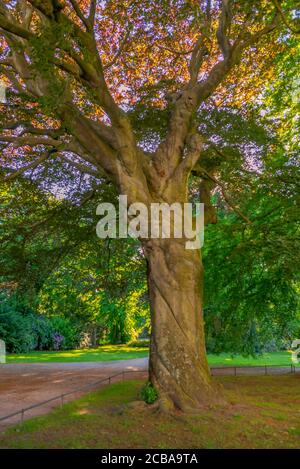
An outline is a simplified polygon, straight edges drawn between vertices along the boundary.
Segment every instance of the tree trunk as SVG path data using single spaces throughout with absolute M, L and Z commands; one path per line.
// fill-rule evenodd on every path
M 184 411 L 193 411 L 213 402 L 218 401 L 221 395 L 220 388 L 211 378 L 206 356 L 202 310 L 203 269 L 200 252 L 196 250 L 186 250 L 184 239 L 151 239 L 146 242 L 145 251 L 148 263 L 148 280 L 152 325 L 149 372 L 150 380 L 157 389 L 162 400 L 167 406 L 171 403 L 176 407 Z

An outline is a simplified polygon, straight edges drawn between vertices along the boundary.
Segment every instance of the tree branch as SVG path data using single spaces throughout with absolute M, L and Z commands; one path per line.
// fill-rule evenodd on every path
M 231 0 L 222 0 L 222 9 L 221 14 L 219 20 L 219 25 L 216 33 L 219 46 L 223 55 L 224 59 L 225 59 L 229 56 L 231 47 L 230 42 L 228 36 L 231 24 L 232 18 Z
M 122 53 L 125 47 L 130 36 L 130 29 L 128 29 L 123 40 L 120 45 L 120 46 L 118 50 L 110 62 L 104 66 L 103 67 L 104 70 L 106 70 L 113 66 L 116 62 L 119 57 Z
M 99 55 L 96 43 L 93 36 L 90 32 L 85 32 L 69 19 L 62 11 L 61 4 L 50 0 L 46 1 L 42 3 L 38 0 L 27 0 L 37 9 L 48 18 L 48 22 L 61 25 L 72 25 L 72 29 L 79 48 L 84 49 L 82 57 L 78 50 L 69 45 L 60 49 L 65 51 L 76 63 L 78 67 L 78 72 L 73 66 L 61 61 L 56 57 L 54 61 L 56 65 L 79 80 L 86 86 L 88 86 L 92 89 L 94 96 L 98 98 L 98 102 L 110 119 L 115 130 L 114 136 L 118 149 L 118 157 L 129 172 L 134 173 L 139 166 L 138 153 L 134 134 L 129 119 L 124 111 L 118 106 L 109 90 L 104 76 L 102 62 Z M 18 51 L 17 45 L 12 44 L 13 54 L 15 54 L 14 61 L 14 66 L 24 81 L 29 90 L 37 97 L 47 96 L 48 92 L 48 83 L 42 76 L 39 81 L 38 77 L 32 78 L 32 72 L 29 68 L 23 53 Z M 104 148 L 106 144 L 102 143 L 101 154 L 112 153 L 111 149 Z M 69 104 L 60 103 L 63 120 L 63 115 Z M 27 33 L 20 31 L 20 37 L 28 37 Z M 93 59 L 85 59 L 87 50 Z M 99 139 L 99 134 L 93 137 L 92 140 Z M 106 167 L 111 167 L 112 157 Z M 19 30 L 14 29 L 17 34 Z M 65 93 L 66 100 L 68 94 Z
M 94 29 L 93 28 L 95 20 L 96 10 L 97 4 L 97 0 L 91 0 L 89 16 L 88 19 L 90 24 L 90 28 Z
M 236 213 L 248 224 L 252 224 L 252 221 L 240 211 L 238 207 L 233 203 L 228 195 L 227 195 L 225 187 L 223 183 L 222 183 L 216 178 L 207 172 L 204 168 L 199 165 L 197 168 L 197 173 L 200 177 L 203 176 L 207 178 L 213 182 L 218 186 L 220 187 L 222 195 L 225 201 L 230 208 Z
M 203 38 L 204 37 L 200 36 L 195 45 L 193 49 L 189 66 L 190 79 L 190 83 L 196 83 L 197 81 L 199 72 L 205 56 L 209 53 L 207 48 L 204 43 Z
M 86 28 L 88 29 L 90 25 L 89 21 L 85 17 L 82 12 L 76 0 L 69 0 L 78 17 Z
M 52 138 L 46 138 L 30 136 L 14 136 L 0 135 L 0 142 L 14 143 L 13 144 L 13 146 L 17 148 L 26 145 L 34 146 L 39 145 L 51 146 L 57 148 L 65 144 L 63 142 L 56 140 Z
M 12 180 L 18 177 L 24 173 L 25 172 L 31 169 L 34 169 L 47 160 L 55 151 L 52 150 L 47 153 L 43 154 L 40 158 L 31 163 L 16 170 L 10 175 L 0 179 L 1 182 L 7 182 Z
M 80 172 L 84 174 L 88 174 L 96 178 L 101 178 L 105 177 L 105 173 L 100 174 L 99 168 L 98 170 L 94 170 L 90 167 L 85 164 L 76 162 L 71 160 L 65 155 L 61 153 L 59 153 L 60 158 L 61 158 L 70 165 L 76 169 Z
M 285 15 L 281 6 L 280 5 L 278 0 L 272 0 L 280 15 L 284 24 L 285 24 L 290 31 L 296 34 L 300 34 L 300 29 L 296 29 L 290 24 Z
M 1 11 L 0 12 L 0 28 L 5 31 L 9 33 L 13 34 L 24 39 L 30 40 L 31 39 L 36 36 L 33 33 L 27 30 L 16 24 L 11 22 L 5 17 Z

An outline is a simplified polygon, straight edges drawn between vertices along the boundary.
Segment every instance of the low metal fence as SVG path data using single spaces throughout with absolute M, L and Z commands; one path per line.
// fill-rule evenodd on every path
M 20 415 L 20 423 L 23 424 L 25 413 L 29 411 L 45 405 L 55 401 L 60 401 L 61 406 L 63 406 L 67 397 L 91 389 L 96 386 L 104 384 L 111 384 L 113 379 L 121 376 L 123 381 L 125 379 L 125 375 L 135 373 L 148 373 L 148 370 L 123 370 L 123 371 L 76 388 L 72 390 L 55 396 L 51 398 L 21 409 L 20 410 L 4 416 L 0 418 L 0 422 L 7 420 Z M 267 365 L 237 366 L 232 366 L 228 365 L 224 366 L 216 366 L 210 368 L 212 375 L 217 376 L 243 376 L 256 374 L 261 375 L 265 375 L 289 373 L 295 373 L 300 372 L 300 367 L 290 364 L 292 365 Z
M 290 364 L 292 365 L 253 365 L 245 366 L 247 365 L 232 366 L 228 365 L 211 367 L 212 375 L 220 375 L 241 376 L 257 374 L 260 375 L 269 375 L 291 373 L 295 373 L 300 372 L 300 367 Z
M 107 383 L 107 384 L 111 384 L 113 379 L 121 376 L 123 381 L 126 374 L 139 373 L 148 373 L 148 370 L 125 370 L 115 374 L 93 382 L 87 384 L 76 388 L 72 390 L 55 396 L 46 400 L 37 403 L 27 407 L 22 408 L 18 411 L 11 413 L 0 418 L 0 422 L 7 420 L 20 415 L 20 423 L 22 424 L 24 420 L 25 413 L 36 408 L 44 406 L 52 402 L 56 401 L 60 401 L 61 406 L 63 406 L 66 398 L 74 394 L 89 390 L 96 386 Z

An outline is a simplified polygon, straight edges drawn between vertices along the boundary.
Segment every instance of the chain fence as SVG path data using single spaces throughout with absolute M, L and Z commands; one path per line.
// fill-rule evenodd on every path
M 235 376 L 258 375 L 263 375 L 286 374 L 295 373 L 300 372 L 300 367 L 290 364 L 292 365 L 251 365 L 247 366 L 243 365 L 237 366 L 231 366 L 229 365 L 210 367 L 212 375 L 217 376 Z
M 136 373 L 148 373 L 148 370 L 125 370 L 101 379 L 73 389 L 73 390 L 60 394 L 48 399 L 29 406 L 21 409 L 17 411 L 4 416 L 0 418 L 0 422 L 19 416 L 19 423 L 23 424 L 25 414 L 37 408 L 45 406 L 53 402 L 58 401 L 62 407 L 66 402 L 67 398 L 75 394 L 90 390 L 96 386 L 107 384 L 110 385 L 117 378 L 125 379 L 125 375 Z
M 146 374 L 149 371 L 144 369 L 142 370 L 124 370 L 115 374 L 76 388 L 72 390 L 55 396 L 51 398 L 23 408 L 17 411 L 4 416 L 0 417 L 0 422 L 2 422 L 19 416 L 18 422 L 22 424 L 24 421 L 25 414 L 37 408 L 45 406 L 53 402 L 58 401 L 61 406 L 62 407 L 70 396 L 90 390 L 96 386 L 107 384 L 109 385 L 118 378 L 124 380 L 126 375 L 138 373 Z M 235 366 L 219 366 L 211 367 L 210 369 L 213 376 L 237 376 L 285 374 L 290 373 L 294 374 L 300 372 L 300 367 L 290 364 L 292 365 L 269 365 Z

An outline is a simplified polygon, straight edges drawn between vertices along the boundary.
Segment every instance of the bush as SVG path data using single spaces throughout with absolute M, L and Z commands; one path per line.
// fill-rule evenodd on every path
M 53 343 L 53 335 L 55 331 L 52 325 L 47 318 L 36 314 L 31 314 L 29 319 L 30 319 L 31 328 L 30 332 L 34 340 L 34 345 L 32 350 L 51 350 Z
M 129 346 L 134 347 L 149 347 L 150 345 L 150 340 L 148 339 L 141 339 L 139 340 L 133 341 L 128 343 Z
M 18 353 L 27 352 L 35 348 L 35 338 L 31 330 L 31 323 L 29 318 L 23 316 L 20 312 L 14 311 L 5 311 L 1 310 L 0 313 L 0 338 L 4 340 L 6 344 L 6 351 L 13 353 Z
M 154 386 L 149 382 L 142 388 L 141 393 L 141 399 L 147 403 L 148 404 L 153 404 L 158 398 L 158 393 Z
M 29 351 L 33 349 L 35 344 L 35 338 L 31 330 L 31 323 L 30 316 L 32 311 L 24 305 L 19 302 L 15 296 L 9 297 L 2 292 L 0 294 L 0 338 L 6 342 L 6 350 L 9 352 L 15 352 L 20 353 Z
M 49 323 L 50 323 L 53 330 L 52 341 L 51 346 L 56 350 L 64 350 L 76 348 L 79 344 L 80 340 L 80 335 L 76 327 L 72 323 L 69 319 L 62 316 L 53 316 L 48 319 Z
M 6 344 L 6 348 L 9 353 L 23 353 L 35 350 L 52 350 L 71 349 L 77 347 L 79 343 L 79 334 L 76 328 L 69 319 L 59 316 L 54 316 L 50 318 L 40 315 L 36 313 L 18 301 L 18 299 L 13 297 L 3 297 L 3 299 L 1 294 L 0 311 L 0 338 L 4 340 Z
M 58 333 L 54 333 L 52 337 L 53 342 L 53 346 L 54 350 L 60 350 L 64 341 L 64 337 Z

